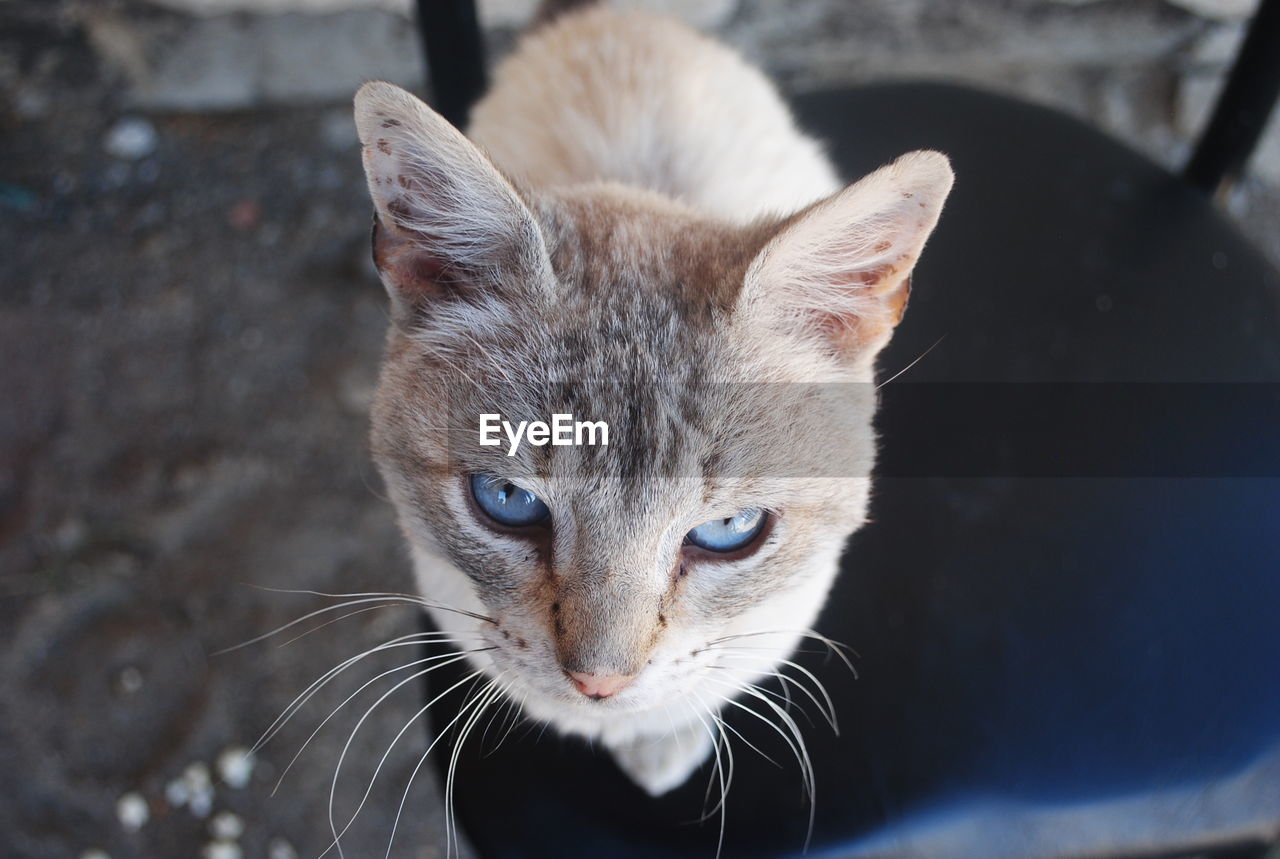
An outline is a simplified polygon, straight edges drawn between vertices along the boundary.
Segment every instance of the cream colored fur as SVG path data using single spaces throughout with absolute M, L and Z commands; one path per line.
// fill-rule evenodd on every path
M 510 175 L 538 187 L 607 179 L 660 191 L 715 215 L 745 223 L 765 214 L 786 215 L 839 189 L 840 182 L 818 143 L 797 130 L 788 109 L 770 82 L 731 50 L 675 21 L 638 11 L 619 12 L 599 7 L 571 14 L 530 35 L 495 72 L 492 90 L 475 108 L 468 134 Z

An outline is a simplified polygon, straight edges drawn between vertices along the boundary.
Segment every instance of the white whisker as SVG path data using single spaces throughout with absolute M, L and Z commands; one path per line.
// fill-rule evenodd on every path
M 720 718 L 719 723 L 721 728 L 730 732 L 750 748 L 771 764 L 781 769 L 782 765 L 777 761 L 749 740 L 740 732 L 735 728 L 724 718 Z M 724 703 L 728 702 L 727 698 L 717 693 L 711 693 L 718 700 Z M 739 688 L 731 684 L 724 684 L 731 686 L 736 690 Z
M 707 642 L 707 647 L 721 643 L 738 639 L 766 635 L 795 635 L 817 641 L 825 645 L 829 651 L 839 657 L 857 679 L 857 671 L 845 652 L 858 656 L 857 652 L 845 644 L 836 641 L 811 629 L 777 628 L 728 635 Z
M 480 741 L 481 752 L 484 757 L 492 755 L 497 746 L 487 754 L 483 753 L 484 745 L 495 722 L 498 722 L 499 730 L 518 714 L 515 708 L 516 704 L 515 700 L 511 695 L 513 684 L 509 684 L 504 688 L 502 703 L 493 712 Z
M 716 730 L 713 734 L 713 747 L 716 759 L 716 771 L 718 775 L 720 790 L 720 799 L 717 805 L 720 813 L 720 823 L 717 842 L 716 859 L 721 856 L 726 829 L 727 819 L 727 800 L 728 788 L 732 773 L 732 759 L 726 744 L 726 756 L 729 761 L 730 770 L 727 775 L 721 761 L 720 746 L 725 736 L 723 731 Z M 712 712 L 711 715 L 714 724 L 718 726 L 722 723 Z
M 720 749 L 720 740 L 721 736 L 702 716 L 696 707 L 693 712 L 712 740 L 712 749 L 714 756 L 714 764 L 704 799 L 704 812 L 700 821 L 704 821 L 719 810 L 721 817 L 716 859 L 719 859 L 724 837 L 725 828 L 726 784 Z M 705 804 L 709 801 L 711 787 L 718 778 L 720 789 L 720 798 L 716 805 L 708 811 Z
M 390 608 L 400 607 L 404 603 L 387 602 L 382 604 L 356 609 L 326 621 L 276 645 L 279 648 L 286 647 L 330 625 L 360 614 Z
M 372 780 L 355 812 L 339 834 L 336 830 L 336 825 L 333 818 L 336 787 L 343 764 L 356 735 L 369 716 L 392 694 L 406 684 L 441 666 L 433 666 L 401 680 L 380 696 L 362 715 L 349 735 L 339 756 L 331 783 L 328 808 L 329 821 L 334 840 L 330 847 L 337 846 L 339 855 L 343 856 L 340 844 L 340 836 L 348 830 L 364 805 L 372 789 Z M 382 766 L 395 744 L 411 724 L 434 703 L 440 695 L 411 718 L 396 736 L 380 761 L 378 769 Z M 466 653 L 455 656 L 454 661 L 466 658 Z M 466 681 L 459 681 L 458 685 Z M 481 672 L 477 671 L 472 676 Z
M 944 334 L 921 354 L 902 369 L 875 387 L 877 391 L 895 380 L 908 371 L 924 358 L 945 339 L 946 334 Z
M 773 711 L 792 734 L 795 742 L 794 748 L 798 746 L 798 756 L 802 757 L 801 766 L 809 798 L 809 825 L 805 843 L 806 853 L 812 836 L 816 810 L 816 779 L 808 750 L 801 731 L 793 719 L 775 703 L 754 689 L 748 687 L 741 689 L 744 693 L 758 699 Z
M 495 649 L 491 647 L 465 651 L 461 653 L 452 652 L 423 658 L 385 671 L 364 683 L 339 704 L 317 726 L 298 750 L 282 772 L 272 793 L 276 792 L 286 776 L 311 742 L 334 716 L 366 688 L 384 677 L 421 664 L 447 660 L 431 668 L 417 672 L 411 676 L 400 681 L 375 703 L 374 708 L 386 697 L 404 685 L 437 669 L 454 664 L 472 653 L 484 652 Z
M 377 596 L 359 599 L 355 599 L 313 611 L 302 616 L 271 631 L 236 645 L 214 652 L 213 656 L 221 656 L 250 646 L 268 639 L 284 631 L 325 613 L 336 611 L 355 605 L 374 603 L 393 604 L 398 602 L 408 604 L 413 601 L 397 596 Z
M 770 727 L 775 732 L 787 743 L 801 768 L 804 771 L 804 761 L 800 754 L 799 749 L 792 740 L 779 726 L 757 711 L 749 707 L 743 702 L 731 697 L 721 697 L 725 703 L 743 710 Z M 758 692 L 750 691 L 745 688 L 726 681 L 718 681 L 712 678 L 707 678 L 709 682 L 716 682 L 737 692 L 741 692 L 753 695 L 755 697 L 761 697 Z M 772 705 L 767 699 L 763 700 Z
M 326 598 L 342 599 L 376 597 L 401 599 L 424 607 L 435 608 L 459 614 L 488 623 L 495 623 L 494 618 L 433 601 L 421 595 L 401 592 L 378 592 L 334 593 L 304 589 L 288 589 L 251 585 L 258 589 L 276 593 L 299 595 L 308 595 Z
M 413 633 L 383 643 L 345 660 L 318 678 L 293 700 L 253 746 L 250 752 L 256 752 L 265 746 L 320 689 L 356 663 L 375 653 L 399 647 L 414 646 L 437 643 L 448 644 L 462 644 L 460 640 L 444 637 L 444 633 Z
M 760 672 L 776 677 L 783 682 L 784 690 L 789 682 L 810 698 L 837 735 L 839 731 L 833 700 L 823 684 L 811 671 L 791 660 L 760 656 L 749 653 L 738 653 L 738 648 L 723 648 L 717 647 L 717 651 L 723 651 L 725 657 L 732 658 L 767 661 L 773 664 L 790 667 L 801 673 L 812 682 L 823 699 L 821 703 L 809 688 L 795 678 L 778 671 L 764 671 Z
M 464 717 L 470 707 L 474 705 L 477 699 L 473 697 L 459 708 L 458 713 L 440 730 L 436 732 L 431 742 L 421 756 L 410 775 L 397 810 L 384 859 L 389 859 L 400 820 L 413 782 L 430 753 L 453 726 Z M 422 708 L 408 724 L 415 721 L 440 699 L 468 681 L 473 681 L 482 675 L 484 671 L 478 670 L 468 675 L 443 692 Z
M 496 697 L 502 694 L 500 680 L 503 675 L 499 674 L 484 687 L 477 697 L 483 698 L 461 730 L 458 738 L 453 747 L 447 771 L 445 786 L 445 811 L 446 859 L 449 855 L 450 839 L 451 830 L 454 847 L 460 852 L 453 802 L 453 788 L 457 764 L 464 743 L 482 715 Z

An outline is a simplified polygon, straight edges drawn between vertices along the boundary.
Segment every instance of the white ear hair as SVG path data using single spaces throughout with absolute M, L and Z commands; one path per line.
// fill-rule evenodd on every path
M 378 216 L 378 233 L 375 237 L 375 260 L 394 299 L 422 298 L 443 281 L 474 280 L 531 279 L 531 269 L 546 260 L 546 249 L 532 215 L 515 190 L 486 156 L 442 117 L 407 91 L 382 81 L 364 84 L 355 96 L 355 115 L 368 185 Z
M 910 277 L 925 243 L 936 224 L 954 179 L 948 159 L 939 152 L 920 151 L 907 154 L 791 219 L 754 260 L 746 275 L 740 306 L 749 315 L 802 340 L 817 341 L 845 361 L 870 359 L 884 346 L 904 311 L 910 289 Z

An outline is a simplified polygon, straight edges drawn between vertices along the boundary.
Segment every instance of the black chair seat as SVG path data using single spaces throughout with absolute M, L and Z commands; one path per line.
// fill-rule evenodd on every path
M 871 523 L 850 542 L 839 583 L 817 628 L 858 651 L 856 681 L 839 661 L 813 652 L 798 657 L 831 691 L 841 723 L 838 738 L 815 714 L 804 732 L 818 781 L 811 855 L 1008 857 L 1163 854 L 1193 849 L 1260 845 L 1280 831 L 1280 463 L 1247 458 L 1228 476 L 1168 458 L 1152 475 L 1060 470 L 949 471 L 936 451 L 971 430 L 996 392 L 1058 382 L 1115 383 L 1113 394 L 1195 405 L 1199 389 L 1133 383 L 1280 383 L 1280 278 L 1204 198 L 1146 159 L 1069 117 L 1001 97 L 945 85 L 890 85 L 803 95 L 795 103 L 803 125 L 828 140 L 845 175 L 854 178 L 912 148 L 935 148 L 951 154 L 959 181 L 917 274 L 911 307 L 881 366 L 890 375 L 938 345 L 885 392 L 881 470 Z M 701 823 L 710 766 L 673 794 L 651 801 L 616 772 L 607 756 L 582 743 L 518 730 L 500 746 L 473 738 L 462 753 L 455 789 L 460 824 L 483 856 L 715 856 L 719 813 Z M 783 766 L 775 766 L 735 739 L 735 776 L 726 805 L 724 856 L 799 855 L 809 820 L 798 767 L 783 742 L 762 723 L 730 708 L 729 723 Z M 1037 435 L 1005 439 L 1047 462 L 1091 432 L 1095 447 L 1130 427 L 1126 414 L 1102 415 Z M 1209 425 L 1202 450 L 1262 450 L 1280 430 L 1263 414 Z M 932 383 L 956 409 L 920 408 L 908 386 Z M 1248 389 L 1268 403 L 1267 384 Z

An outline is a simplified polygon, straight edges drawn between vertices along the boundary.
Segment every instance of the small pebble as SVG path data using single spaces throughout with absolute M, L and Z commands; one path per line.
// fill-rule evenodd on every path
M 197 761 L 187 766 L 183 774 L 183 779 L 186 783 L 189 789 L 194 791 L 210 785 L 212 780 L 208 767 L 203 763 Z
M 188 802 L 188 807 L 191 813 L 198 818 L 202 819 L 208 817 L 212 810 L 213 802 L 213 792 L 210 788 L 192 794 Z
M 155 151 L 157 144 L 157 135 L 154 125 L 145 119 L 134 117 L 120 120 L 108 131 L 103 144 L 107 153 L 115 157 L 127 160 L 137 160 L 145 157 Z
M 268 859 L 297 859 L 298 854 L 290 842 L 282 838 L 275 838 L 270 842 L 268 850 Z
M 240 846 L 234 842 L 218 840 L 206 844 L 202 852 L 203 859 L 242 859 L 243 852 Z
M 202 819 L 209 816 L 212 811 L 214 799 L 214 791 L 212 779 L 209 769 L 204 763 L 198 761 L 189 765 L 184 771 L 182 780 L 187 792 L 187 806 L 190 812 L 197 817 Z
M 52 536 L 53 541 L 58 549 L 64 552 L 72 552 L 81 546 L 86 540 L 88 536 L 88 528 L 83 520 L 76 518 L 69 518 L 61 523 L 54 532 Z
M 244 831 L 244 824 L 240 817 L 233 813 L 224 811 L 214 816 L 209 825 L 210 832 L 215 839 L 222 841 L 234 841 L 239 839 Z
M 145 799 L 139 793 L 131 792 L 120 797 L 116 805 L 117 816 L 122 826 L 129 831 L 136 831 L 146 824 L 150 816 L 150 809 Z
M 169 805 L 175 808 L 179 808 L 187 804 L 191 796 L 191 792 L 185 781 L 181 778 L 171 780 L 166 786 L 164 794 L 165 798 Z
M 242 747 L 232 747 L 223 751 L 217 762 L 217 769 L 223 781 L 234 789 L 241 789 L 247 786 L 254 770 L 255 762 L 250 752 Z
M 122 670 L 119 676 L 119 686 L 122 691 L 127 694 L 134 694 L 141 690 L 144 684 L 144 679 L 140 670 L 133 666 L 128 666 Z

